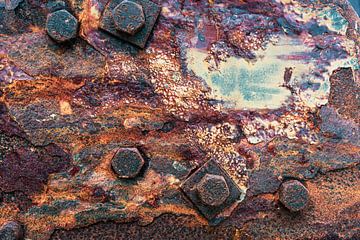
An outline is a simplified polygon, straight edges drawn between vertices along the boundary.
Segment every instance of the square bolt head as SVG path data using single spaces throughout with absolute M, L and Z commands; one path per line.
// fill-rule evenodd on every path
M 141 27 L 141 21 L 136 20 L 136 25 L 134 21 L 134 29 L 128 29 L 122 25 L 127 25 L 127 22 L 132 22 L 133 20 L 129 19 L 127 20 L 123 19 L 123 12 L 116 8 L 125 2 L 127 5 L 130 0 L 110 0 L 104 10 L 101 18 L 99 27 L 104 30 L 121 39 L 129 42 L 142 48 L 144 48 L 148 38 L 154 26 L 160 12 L 161 8 L 156 4 L 148 0 L 131 0 L 132 4 L 136 4 L 142 7 L 145 23 Z M 140 15 L 140 20 L 142 19 Z
M 239 200 L 241 193 L 241 191 L 227 173 L 214 161 L 210 160 L 188 178 L 181 186 L 181 188 L 185 194 L 194 204 L 198 209 L 202 215 L 210 221 L 212 220 L 227 208 L 231 206 Z
M 114 172 L 121 178 L 133 178 L 137 176 L 142 168 L 144 164 L 144 160 L 137 148 L 122 148 L 117 151 L 112 160 L 111 165 Z

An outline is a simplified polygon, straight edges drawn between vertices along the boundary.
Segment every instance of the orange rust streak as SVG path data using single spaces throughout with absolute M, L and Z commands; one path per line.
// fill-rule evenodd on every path
M 6 99 L 7 103 L 10 104 L 14 102 L 17 104 L 28 105 L 35 102 L 39 99 L 48 99 L 53 100 L 54 98 L 58 100 L 66 100 L 71 102 L 73 92 L 80 88 L 80 87 L 84 85 L 84 81 L 77 84 L 65 79 L 53 78 L 45 78 L 37 80 L 21 81 L 17 81 L 7 87 L 4 92 L 8 93 L 11 92 L 16 94 Z
M 190 209 L 186 207 L 181 206 L 177 205 L 165 204 L 154 209 L 148 210 L 150 209 L 143 208 L 139 210 L 139 214 L 144 217 L 148 215 L 151 212 L 152 217 L 156 217 L 162 214 L 167 213 L 173 213 L 175 212 L 180 215 L 182 214 L 185 215 L 191 215 L 195 217 L 194 220 L 194 226 L 197 225 L 208 225 L 208 223 L 206 219 L 200 215 L 198 213 L 195 209 Z
M 12 219 L 16 219 L 20 211 L 19 210 L 16 204 L 4 204 L 4 205 L 0 207 L 0 226 L 8 221 Z
M 82 7 L 83 11 L 79 14 L 79 18 L 81 23 L 80 30 L 80 35 L 84 37 L 86 37 L 91 30 L 96 30 L 98 27 L 100 16 L 100 9 L 99 4 L 95 1 L 90 0 L 86 0 L 82 3 Z

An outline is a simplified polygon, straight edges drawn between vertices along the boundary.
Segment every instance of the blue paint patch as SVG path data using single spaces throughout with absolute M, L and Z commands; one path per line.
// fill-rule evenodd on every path
M 231 67 L 227 69 L 224 69 L 224 72 L 215 74 L 211 76 L 211 80 L 213 85 L 217 86 L 219 90 L 221 95 L 229 97 L 236 91 L 239 91 L 245 101 L 259 101 L 264 102 L 272 100 L 273 96 L 281 93 L 281 91 L 277 88 L 266 87 L 268 81 L 266 76 L 272 75 L 278 73 L 280 70 L 276 64 L 272 64 L 259 69 L 255 71 L 250 71 L 244 68 Z M 279 76 L 280 78 L 283 76 Z
M 344 63 L 346 64 L 343 65 L 351 67 L 355 70 L 359 70 L 360 68 L 359 60 L 358 59 L 354 57 L 354 58 L 351 59 Z
M 198 39 L 203 42 L 205 42 L 205 37 L 203 33 L 199 33 L 198 35 Z
M 331 21 L 331 27 L 335 30 L 339 32 L 346 32 L 347 27 L 349 23 L 348 22 L 335 8 L 331 8 L 331 9 L 326 10 L 325 9 L 323 18 L 329 18 Z

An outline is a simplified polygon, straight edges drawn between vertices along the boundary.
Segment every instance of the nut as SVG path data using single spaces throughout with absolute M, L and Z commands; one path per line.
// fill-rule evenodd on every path
M 284 182 L 281 187 L 279 195 L 281 203 L 287 208 L 291 211 L 295 212 L 301 210 L 305 208 L 308 202 L 309 198 L 309 193 L 305 186 L 300 182 L 296 180 L 289 180 L 291 181 Z
M 99 22 L 99 28 L 109 33 L 118 38 L 135 45 L 141 48 L 144 48 L 151 33 L 154 27 L 161 10 L 161 7 L 149 0 L 133 0 L 133 2 L 140 3 L 143 13 L 145 21 L 144 25 L 136 34 L 132 35 L 128 33 L 119 28 L 115 22 L 113 14 L 114 10 L 118 5 L 123 3 L 123 0 L 109 0 L 108 4 L 106 5 Z M 125 25 L 125 31 L 126 31 L 127 27 Z M 137 32 L 135 31 L 129 31 L 132 32 Z
M 145 17 L 142 6 L 136 3 L 131 1 L 125 0 L 119 4 L 112 10 L 112 14 L 115 25 L 117 30 L 133 35 L 139 31 L 145 24 Z
M 48 33 L 50 37 L 59 42 L 63 42 L 71 39 L 76 37 L 78 28 L 78 20 L 71 14 L 67 11 L 63 9 L 49 14 L 47 17 L 46 26 L 47 33 Z
M 215 159 L 211 159 L 200 168 L 192 174 L 182 183 L 181 188 L 185 194 L 194 204 L 202 215 L 213 224 L 216 224 L 223 219 L 223 216 L 230 214 L 236 205 L 238 205 L 240 196 L 241 196 L 242 192 L 228 174 L 218 164 Z M 218 217 L 221 213 L 225 213 L 222 217 Z
M 0 239 L 9 240 L 18 240 L 23 239 L 23 230 L 22 226 L 19 223 L 12 221 L 4 224 L 0 229 Z
M 144 160 L 139 152 L 136 148 L 122 148 L 117 151 L 117 152 L 113 158 L 111 164 L 114 171 L 120 178 L 132 178 L 136 177 L 139 173 L 144 164 Z
M 198 184 L 197 186 L 197 190 L 200 198 L 203 203 L 209 206 L 218 206 L 225 202 L 225 201 L 229 196 L 230 192 L 228 187 L 226 181 L 223 176 L 216 175 L 212 174 L 205 174 L 205 175 Z

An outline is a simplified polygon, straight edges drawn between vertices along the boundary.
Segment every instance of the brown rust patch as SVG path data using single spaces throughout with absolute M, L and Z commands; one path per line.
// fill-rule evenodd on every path
M 329 105 L 335 108 L 340 115 L 347 119 L 351 119 L 358 124 L 360 124 L 360 87 L 359 85 L 360 83 L 355 81 L 354 71 L 350 68 L 341 68 L 334 71 L 330 79 L 331 86 L 330 89 L 329 101 Z

